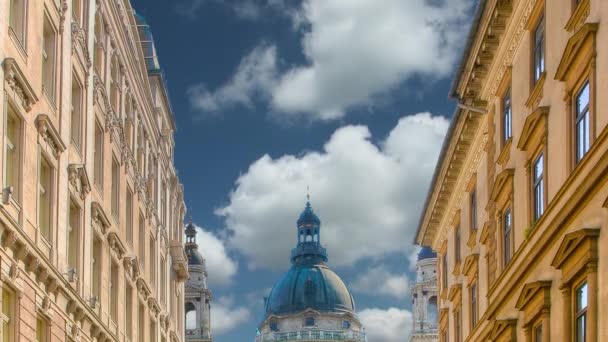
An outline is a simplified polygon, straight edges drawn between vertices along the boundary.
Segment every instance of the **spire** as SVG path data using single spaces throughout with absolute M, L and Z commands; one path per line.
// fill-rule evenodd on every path
M 321 222 L 317 215 L 314 212 L 310 203 L 310 194 L 307 192 L 307 200 L 305 208 L 297 220 L 297 246 L 292 251 L 291 259 L 292 263 L 311 262 L 327 262 L 327 254 L 325 249 L 320 242 L 320 228 Z

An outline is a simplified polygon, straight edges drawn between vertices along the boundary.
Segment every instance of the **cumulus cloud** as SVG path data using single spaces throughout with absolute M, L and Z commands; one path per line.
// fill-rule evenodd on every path
M 250 53 L 241 61 L 256 64 L 251 61 L 252 57 L 265 58 L 257 64 L 274 63 L 266 67 L 273 72 L 260 73 L 260 77 L 265 78 L 269 74 L 274 77 L 273 81 L 249 82 L 258 90 L 245 92 L 243 96 L 251 97 L 261 94 L 275 112 L 289 117 L 306 115 L 310 118 L 320 120 L 333 120 L 343 117 L 349 108 L 360 106 L 372 106 L 374 97 L 386 94 L 404 82 L 416 77 L 423 77 L 427 80 L 439 79 L 449 75 L 459 55 L 467 30 L 471 0 L 443 0 L 439 1 L 421 0 L 303 0 L 301 6 L 289 14 L 301 39 L 301 48 L 307 62 L 280 71 L 276 57 L 271 60 L 259 54 Z M 231 80 L 211 93 L 215 93 L 231 85 L 243 71 L 240 66 Z M 190 94 L 195 104 L 199 96 L 205 97 L 205 93 L 195 93 Z M 250 100 L 223 103 L 229 105 L 250 103 Z M 209 110 L 203 106 L 197 106 L 202 111 Z M 225 107 L 219 106 L 213 109 L 218 110 Z
M 224 285 L 229 284 L 236 273 L 238 269 L 238 262 L 229 255 L 225 245 L 224 241 L 212 233 L 198 226 L 195 226 L 197 230 L 197 242 L 199 246 L 199 251 L 205 259 L 206 266 L 208 274 L 208 279 L 209 285 Z
M 393 297 L 399 299 L 405 298 L 409 293 L 409 283 L 405 274 L 393 274 L 385 266 L 376 266 L 368 269 L 352 282 L 351 289 L 355 291 L 371 295 L 384 295 Z
M 238 105 L 251 108 L 254 95 L 258 94 L 263 96 L 265 93 L 260 90 L 273 87 L 276 81 L 276 48 L 273 46 L 259 46 L 242 60 L 233 78 L 223 86 L 211 92 L 204 84 L 199 84 L 190 88 L 188 92 L 191 103 L 193 107 L 205 113 L 214 113 L 221 109 L 225 109 Z
M 321 241 L 328 248 L 331 265 L 346 266 L 365 258 L 380 258 L 392 252 L 410 253 L 419 213 L 443 138 L 448 126 L 448 119 L 426 113 L 403 117 L 386 138 L 378 144 L 373 144 L 368 128 L 364 126 L 347 126 L 336 130 L 321 151 L 310 151 L 297 156 L 287 155 L 274 159 L 266 155 L 251 164 L 248 170 L 238 178 L 227 205 L 216 210 L 216 214 L 223 217 L 230 236 L 228 242 L 230 246 L 240 251 L 249 261 L 249 268 L 261 267 L 273 269 L 283 269 L 288 261 L 290 249 L 295 246 L 296 236 L 295 222 L 304 205 L 306 187 L 311 186 L 313 207 L 322 220 Z
M 251 316 L 251 313 L 247 307 L 241 306 L 235 306 L 233 297 L 226 296 L 228 297 L 221 297 L 214 301 L 212 305 L 211 316 L 211 327 L 214 335 L 221 335 L 237 327 L 241 324 L 249 320 Z
M 412 313 L 407 310 L 403 310 L 396 308 L 390 308 L 386 310 L 382 309 L 373 308 L 371 309 L 366 309 L 358 313 L 359 318 L 365 327 L 369 341 L 380 342 L 403 342 L 410 334 L 413 322 Z

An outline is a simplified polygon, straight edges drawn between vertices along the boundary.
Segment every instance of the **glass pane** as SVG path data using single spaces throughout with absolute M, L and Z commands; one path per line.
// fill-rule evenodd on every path
M 577 116 L 579 116 L 585 112 L 587 107 L 588 107 L 590 99 L 590 94 L 589 83 L 587 82 L 580 91 L 577 96 Z
M 587 308 L 588 300 L 588 287 L 587 283 L 584 283 L 577 289 L 576 294 L 577 308 L 577 312 L 579 312 Z
M 535 337 L 534 342 L 542 342 L 542 324 L 539 324 L 539 325 L 535 327 L 534 335 Z
M 576 342 L 586 342 L 586 315 L 582 315 L 577 318 L 576 323 Z

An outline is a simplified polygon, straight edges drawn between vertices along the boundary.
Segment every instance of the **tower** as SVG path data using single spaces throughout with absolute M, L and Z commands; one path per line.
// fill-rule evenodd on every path
M 292 266 L 274 286 L 265 302 L 265 316 L 258 328 L 256 342 L 275 341 L 293 341 L 310 342 L 325 341 L 366 342 L 365 330 L 356 315 L 354 300 L 343 280 L 327 266 L 328 257 L 326 249 L 321 245 L 320 220 L 313 210 L 308 200 L 305 207 L 297 221 L 297 246 L 292 250 L 290 259 Z
M 185 337 L 186 341 L 197 342 L 212 342 L 210 319 L 211 292 L 207 287 L 207 274 L 205 265 L 205 261 L 198 251 L 198 245 L 196 241 L 196 229 L 191 219 L 185 230 L 186 236 L 186 242 L 185 249 L 188 259 L 188 266 L 189 278 L 185 286 L 185 306 L 186 328 Z
M 418 254 L 416 266 L 416 281 L 411 287 L 413 318 L 413 327 L 409 342 L 424 341 L 438 341 L 438 309 L 437 274 L 436 268 L 437 256 L 430 248 L 424 247 Z

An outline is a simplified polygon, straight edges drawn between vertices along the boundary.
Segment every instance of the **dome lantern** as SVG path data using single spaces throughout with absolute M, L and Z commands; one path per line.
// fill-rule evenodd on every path
M 320 228 L 321 222 L 319 218 L 314 212 L 310 203 L 310 197 L 308 194 L 305 208 L 300 215 L 297 221 L 297 246 L 292 250 L 291 259 L 292 263 L 297 264 L 295 263 L 309 262 L 313 263 L 318 262 L 327 262 L 328 259 L 326 249 L 321 245 L 320 238 Z

